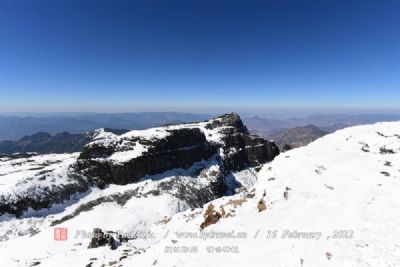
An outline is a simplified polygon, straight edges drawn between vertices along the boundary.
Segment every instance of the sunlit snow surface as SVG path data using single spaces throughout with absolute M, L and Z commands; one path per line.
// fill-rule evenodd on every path
M 116 163 L 120 162 L 122 163 L 142 155 L 148 151 L 149 147 L 140 143 L 137 139 L 144 139 L 152 141 L 159 140 L 169 136 L 171 130 L 175 130 L 188 128 L 190 129 L 197 128 L 204 133 L 207 141 L 217 143 L 222 143 L 221 139 L 223 135 L 219 132 L 230 126 L 225 126 L 209 129 L 205 126 L 210 122 L 206 121 L 207 122 L 202 122 L 190 124 L 186 124 L 168 125 L 168 126 L 152 128 L 144 130 L 133 130 L 121 135 L 117 135 L 104 129 L 96 130 L 93 135 L 95 139 L 88 145 L 101 145 L 107 147 L 111 145 L 116 152 L 106 159 Z M 212 121 L 215 121 L 221 120 L 217 118 Z
M 40 266 L 85 266 L 91 262 L 93 266 L 302 266 L 400 266 L 400 121 L 348 128 L 326 136 L 304 147 L 281 154 L 274 161 L 263 166 L 256 180 L 250 177 L 254 171 L 240 172 L 236 180 L 249 187 L 247 191 L 236 195 L 219 199 L 212 202 L 217 211 L 221 206 L 232 215 L 220 219 L 217 223 L 206 227 L 204 232 L 245 232 L 248 238 L 224 238 L 202 239 L 178 237 L 176 233 L 189 232 L 199 232 L 208 204 L 201 208 L 179 212 L 186 208 L 176 204 L 177 199 L 169 195 L 151 196 L 147 198 L 133 198 L 123 206 L 113 203 L 103 203 L 95 208 L 57 226 L 69 228 L 68 241 L 54 241 L 51 222 L 74 210 L 79 204 L 87 202 L 100 196 L 142 187 L 144 191 L 152 189 L 160 180 L 144 180 L 137 184 L 122 186 L 111 186 L 104 190 L 94 190 L 61 212 L 41 218 L 30 217 L 17 220 L 6 216 L 1 217 L 0 230 L 10 229 L 11 225 L 18 229 L 28 229 L 32 224 L 38 233 L 34 235 L 14 236 L 9 240 L 0 243 L 0 266 L 29 266 L 35 262 L 40 262 Z M 121 244 L 115 251 L 105 247 L 94 249 L 86 249 L 90 240 L 86 238 L 74 238 L 77 230 L 90 230 L 94 227 L 100 227 L 105 230 L 117 230 L 134 231 L 140 229 L 154 232 L 154 238 L 133 240 Z M 291 231 L 321 233 L 320 239 L 281 237 L 285 230 Z M 262 197 L 268 209 L 259 212 L 256 206 Z M 346 231 L 347 235 L 340 238 L 333 238 L 336 230 Z M 160 179 L 172 179 L 175 174 L 160 175 Z M 197 247 L 197 252 L 184 252 L 185 248 Z M 278 236 L 268 235 L 268 230 L 276 232 Z M 208 168 L 211 174 L 213 168 L 211 163 Z M 226 250 L 216 252 L 219 247 Z M 286 190 L 288 199 L 283 198 Z M 3 164 L 0 171 L 5 171 Z M 159 223 L 164 218 L 169 219 Z

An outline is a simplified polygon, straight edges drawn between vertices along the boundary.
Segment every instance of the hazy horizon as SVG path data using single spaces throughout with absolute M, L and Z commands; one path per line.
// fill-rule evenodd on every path
M 376 109 L 354 108 L 283 108 L 260 108 L 254 107 L 250 108 L 228 107 L 226 108 L 211 108 L 206 109 L 202 108 L 180 109 L 176 109 L 172 108 L 168 109 L 147 109 L 133 110 L 104 110 L 82 111 L 49 111 L 33 112 L 23 111 L 11 112 L 13 111 L 3 112 L 0 109 L 0 116 L 12 116 L 23 117 L 27 116 L 40 117 L 63 116 L 75 116 L 89 114 L 129 114 L 152 113 L 177 113 L 198 114 L 216 116 L 227 113 L 234 112 L 245 117 L 257 117 L 273 119 L 304 118 L 317 115 L 349 115 L 400 115 L 400 109 Z

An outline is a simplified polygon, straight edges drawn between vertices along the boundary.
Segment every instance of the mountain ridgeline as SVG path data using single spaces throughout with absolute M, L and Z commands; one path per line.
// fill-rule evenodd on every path
M 203 175 L 204 171 L 211 166 L 217 167 L 217 171 L 212 171 L 212 175 L 207 175 L 210 185 L 200 191 L 191 182 L 179 188 L 185 192 L 178 195 L 181 200 L 186 200 L 194 195 L 200 199 L 189 202 L 198 206 L 218 197 L 225 195 L 229 189 L 232 193 L 235 189 L 228 182 L 228 177 L 231 173 L 258 166 L 274 159 L 279 153 L 279 149 L 274 143 L 250 134 L 238 115 L 233 112 L 211 120 L 197 123 L 172 125 L 144 130 L 138 130 L 126 132 L 118 132 L 106 129 L 100 129 L 93 132 L 90 137 L 91 141 L 85 145 L 80 153 L 58 155 L 64 159 L 56 161 L 44 160 L 48 155 L 29 155 L 28 163 L 33 165 L 26 177 L 21 174 L 21 178 L 28 187 L 18 196 L 0 195 L 0 214 L 9 213 L 19 216 L 29 209 L 38 210 L 50 207 L 54 204 L 69 200 L 71 196 L 79 192 L 84 192 L 94 186 L 104 189 L 110 184 L 124 185 L 138 182 L 147 177 L 151 180 L 153 176 L 176 170 L 194 169 L 190 176 Z M 1 160 L 3 164 L 13 165 L 13 158 L 9 156 L 2 156 Z M 36 136 L 39 143 L 51 139 L 51 136 L 43 134 Z M 171 190 L 177 185 L 172 183 L 168 185 L 164 184 L 160 190 Z M 63 176 L 58 175 L 61 168 Z M 240 185 L 233 183 L 235 188 Z M 192 186 L 192 190 L 187 191 Z
M 305 126 L 279 130 L 271 134 L 270 133 L 270 138 L 277 144 L 279 148 L 283 149 L 284 145 L 288 145 L 293 148 L 302 147 L 329 133 L 324 131 L 313 125 L 307 125 Z
M 216 154 L 219 149 L 224 149 L 224 158 L 218 158 L 226 171 L 241 170 L 247 167 L 253 167 L 271 160 L 280 153 L 277 146 L 271 142 L 250 134 L 238 115 L 232 113 L 222 116 L 217 120 L 213 120 L 205 124 L 204 128 L 209 131 L 209 138 L 213 135 L 221 135 L 220 142 L 210 142 L 206 137 L 205 133 L 194 125 L 186 125 L 166 127 L 168 135 L 164 138 L 147 139 L 143 137 L 115 136 L 116 140 L 110 144 L 109 142 L 101 142 L 86 145 L 77 162 L 77 167 L 85 176 L 90 177 L 97 181 L 97 177 L 101 177 L 100 184 L 106 183 L 125 184 L 133 182 L 147 174 L 157 174 L 175 168 L 188 168 L 198 161 L 205 160 Z M 136 147 L 142 145 L 149 147 L 148 151 L 139 156 L 123 162 L 117 162 L 113 159 L 107 160 L 103 159 L 113 155 L 116 151 L 121 152 L 130 151 L 132 147 Z M 123 142 L 130 144 L 121 148 Z M 215 133 L 211 131 L 220 130 Z
M 82 150 L 85 145 L 91 141 L 91 138 L 89 134 L 71 134 L 67 132 L 60 133 L 53 136 L 48 133 L 40 132 L 29 136 L 25 136 L 17 141 L 13 141 L 9 140 L 0 142 L 0 153 L 4 154 L 23 153 L 32 152 L 44 154 L 49 153 L 67 153 L 78 152 Z
M 51 134 L 44 132 L 39 132 L 35 134 L 25 136 L 19 140 L 15 141 L 10 140 L 4 141 L 0 141 L 0 154 L 29 153 L 38 153 L 42 154 L 59 153 L 69 153 L 78 152 L 82 151 L 85 145 L 92 141 L 93 136 L 94 132 L 90 132 L 78 134 L 73 134 L 66 132 L 59 133 L 53 136 Z M 108 131 L 112 132 L 116 134 L 122 134 L 128 131 L 123 129 L 105 129 Z
M 158 127 L 167 124 L 173 124 L 187 122 L 193 122 L 205 120 L 212 117 L 206 114 L 197 114 L 174 112 L 142 112 L 140 113 L 55 113 L 33 114 L 18 114 L 14 115 L 8 114 L 0 114 L 0 141 L 5 140 L 9 140 L 16 141 L 26 135 L 31 135 L 40 132 L 44 132 L 54 135 L 64 131 L 75 134 L 93 131 L 100 128 L 123 129 L 145 129 L 153 127 Z
M 154 112 L 147 113 L 105 114 L 69 114 L 38 117 L 14 117 L 0 116 L 0 154 L 7 154 L 32 152 L 44 154 L 49 153 L 69 153 L 82 151 L 83 147 L 91 141 L 91 136 L 95 129 L 103 128 L 122 129 L 144 129 L 180 123 L 186 123 L 206 120 L 212 117 L 209 115 L 182 113 Z M 381 121 L 389 121 L 398 120 L 400 117 L 395 115 L 375 115 L 316 115 L 305 118 L 293 118 L 281 120 L 256 117 L 244 117 L 243 119 L 250 133 L 272 140 L 282 149 L 286 144 L 293 148 L 306 145 L 318 138 L 342 128 Z

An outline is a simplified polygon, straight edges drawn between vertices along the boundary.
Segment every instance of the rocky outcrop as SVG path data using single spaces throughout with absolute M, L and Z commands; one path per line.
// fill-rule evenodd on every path
M 220 127 L 232 127 L 236 129 L 237 131 L 245 134 L 249 134 L 247 127 L 243 124 L 243 122 L 237 113 L 230 113 L 221 116 L 216 119 L 210 121 L 205 127 L 208 129 L 214 129 Z
M 148 150 L 144 153 L 125 162 L 116 162 L 108 159 L 115 151 L 119 144 L 126 140 L 121 140 L 107 145 L 95 143 L 87 145 L 82 152 L 76 165 L 76 169 L 82 173 L 100 187 L 110 184 L 125 184 L 137 182 L 139 178 L 164 172 L 176 168 L 188 168 L 196 162 L 207 159 L 219 153 L 221 148 L 224 152 L 219 159 L 226 173 L 233 171 L 238 171 L 248 167 L 253 167 L 272 160 L 280 152 L 276 145 L 257 136 L 250 135 L 246 127 L 238 115 L 234 113 L 230 113 L 206 122 L 204 128 L 222 136 L 220 143 L 208 140 L 201 128 L 200 124 L 183 125 L 167 130 L 169 135 L 164 138 L 155 140 L 150 138 L 136 137 L 130 137 L 129 142 L 135 146 L 139 144 L 148 146 Z M 224 188 L 223 184 L 218 184 L 217 188 Z
M 285 144 L 282 149 L 282 152 L 285 152 L 290 150 L 294 148 L 290 147 L 292 146 L 288 144 Z
M 88 248 L 97 248 L 103 246 L 108 246 L 113 250 L 117 248 L 116 242 L 113 236 L 107 233 L 105 233 L 99 228 L 95 228 L 93 232 L 93 236 L 89 244 Z
M 225 168 L 230 171 L 232 170 L 237 171 L 241 170 L 247 167 L 254 167 L 272 160 L 279 154 L 279 149 L 273 142 L 267 141 L 257 136 L 253 136 L 242 132 L 235 128 L 230 128 L 225 131 L 225 137 L 223 138 L 224 144 L 223 148 L 225 153 L 224 164 Z
M 272 160 L 279 154 L 279 150 L 275 143 L 266 140 L 256 135 L 251 135 L 246 127 L 238 115 L 234 113 L 230 113 L 220 117 L 220 121 L 211 123 L 213 125 L 218 125 L 231 126 L 231 127 L 223 129 L 223 143 L 222 147 L 225 155 L 224 160 L 224 166 L 227 171 L 238 171 L 248 167 L 254 167 Z
M 105 130 L 100 131 L 92 136 L 93 141 L 84 147 L 78 158 L 75 154 L 68 164 L 56 161 L 51 169 L 45 164 L 39 162 L 40 156 L 25 159 L 33 164 L 30 170 L 36 172 L 24 178 L 23 183 L 28 186 L 18 196 L 14 194 L 0 195 L 0 214 L 8 213 L 20 216 L 29 209 L 37 210 L 49 208 L 53 205 L 70 199 L 73 194 L 86 192 L 93 185 L 103 188 L 109 184 L 116 184 L 123 185 L 133 183 L 146 176 L 158 175 L 174 169 L 183 169 L 186 173 L 182 175 L 180 171 L 173 172 L 166 181 L 160 181 L 154 189 L 141 195 L 156 195 L 167 193 L 186 203 L 187 207 L 199 207 L 212 200 L 226 194 L 228 186 L 226 180 L 227 175 L 234 171 L 239 171 L 249 167 L 255 167 L 272 160 L 280 152 L 274 143 L 250 134 L 238 115 L 234 113 L 230 113 L 209 121 L 191 124 L 172 125 L 143 131 L 133 131 L 128 133 Z M 104 201 L 115 201 L 122 198 L 126 201 L 137 196 L 136 192 L 128 192 L 121 196 L 117 195 Z M 60 168 L 67 168 L 61 177 L 59 173 Z M 53 155 L 42 155 L 50 160 Z M 44 135 L 38 139 L 48 138 Z M 197 180 L 207 181 L 201 183 Z M 9 164 L 21 164 L 17 162 Z M 101 137 L 95 135 L 100 133 Z
M 88 190 L 90 185 L 88 184 L 86 179 L 76 174 L 73 173 L 69 174 L 70 179 L 74 181 L 69 184 L 62 184 L 55 186 L 47 187 L 38 185 L 34 185 L 28 189 L 26 193 L 21 196 L 4 195 L 0 195 L 0 215 L 7 213 L 12 214 L 18 217 L 22 216 L 24 212 L 30 209 L 35 210 L 47 209 L 51 207 L 55 204 L 63 203 L 66 200 L 70 200 L 72 195 L 79 193 L 83 193 Z
M 97 158 L 111 155 L 113 151 L 112 148 L 97 145 L 85 147 L 84 151 L 82 152 L 76 165 L 77 169 L 83 172 L 84 175 L 91 178 L 97 184 L 101 187 L 107 184 L 124 184 L 133 183 L 143 176 L 161 173 L 174 168 L 188 168 L 198 161 L 205 160 L 209 158 L 216 153 L 217 147 L 207 141 L 203 133 L 198 128 L 192 129 L 171 130 L 170 135 L 163 139 L 154 141 L 143 139 L 139 139 L 136 141 L 150 146 L 149 150 L 144 154 L 121 164 L 110 161 L 98 161 Z

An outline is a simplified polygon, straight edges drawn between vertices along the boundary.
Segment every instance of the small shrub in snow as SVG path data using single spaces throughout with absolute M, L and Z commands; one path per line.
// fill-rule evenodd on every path
M 203 223 L 201 223 L 200 228 L 203 229 L 209 226 L 210 225 L 217 223 L 222 216 L 220 213 L 214 210 L 214 207 L 212 203 L 210 203 L 204 215 L 205 219 Z
M 264 200 L 263 198 L 259 200 L 257 207 L 259 212 L 266 210 L 266 208 L 267 208 Z

